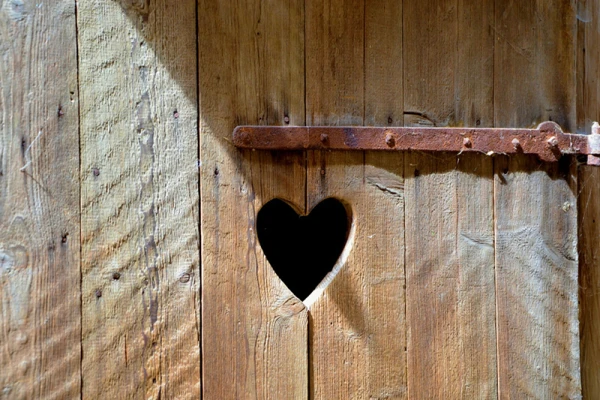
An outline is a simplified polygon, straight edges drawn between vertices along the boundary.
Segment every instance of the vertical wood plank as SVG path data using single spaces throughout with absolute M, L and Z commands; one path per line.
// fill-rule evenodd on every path
M 492 160 L 482 156 L 409 153 L 405 158 L 406 228 L 406 296 L 408 339 L 408 390 L 410 398 L 496 398 L 497 385 L 494 277 L 493 198 Z M 490 25 L 493 21 L 493 1 L 484 1 L 477 4 L 450 0 L 441 2 L 404 2 L 404 35 L 405 125 L 448 125 L 493 126 L 493 37 Z
M 88 1 L 79 3 L 78 17 L 82 136 L 82 175 L 81 184 L 83 297 L 83 396 L 87 398 L 118 398 L 126 392 L 128 397 L 161 398 L 197 398 L 200 394 L 199 261 L 198 143 L 197 130 L 196 6 L 193 0 L 175 2 Z
M 365 92 L 364 59 L 364 47 L 365 5 L 364 0 L 319 0 L 306 3 L 306 103 L 307 125 L 322 125 L 360 125 L 364 123 Z
M 501 399 L 525 395 L 540 398 L 577 398 L 581 396 L 579 366 L 577 254 L 577 215 L 575 194 L 576 170 L 569 163 L 541 164 L 531 158 L 520 156 L 509 159 L 497 159 L 495 167 L 496 252 L 496 272 L 499 380 L 499 391 Z
M 410 398 L 495 398 L 497 389 L 496 378 L 496 350 L 494 276 L 493 199 L 492 165 L 488 157 L 477 155 L 430 155 L 410 153 L 405 158 L 407 315 L 408 333 L 408 372 L 409 394 Z
M 578 22 L 581 30 L 583 30 L 583 43 L 578 45 L 583 47 L 584 60 L 583 83 L 583 102 L 582 106 L 583 116 L 583 122 L 586 133 L 590 133 L 593 122 L 600 121 L 600 49 L 598 45 L 600 38 L 600 5 L 598 1 L 588 0 L 583 0 L 578 3 Z
M 457 125 L 457 117 L 455 107 L 455 94 L 457 58 L 457 0 L 434 1 L 404 1 L 403 25 L 404 37 L 404 54 L 403 58 L 404 70 L 404 119 L 405 125 L 443 126 Z
M 512 127 L 535 127 L 541 122 L 551 120 L 557 122 L 566 133 L 575 130 L 576 47 L 576 26 L 575 2 L 567 0 L 558 0 L 531 2 L 515 2 L 508 0 L 495 0 L 494 92 L 495 114 L 495 126 Z
M 403 67 L 402 63 L 403 45 L 403 34 L 402 1 L 387 1 L 365 2 L 365 44 L 365 68 L 365 89 L 365 125 L 378 126 L 403 126 L 403 112 L 404 108 L 403 95 Z
M 79 138 L 75 1 L 63 0 L 36 4 L 32 2 L 3 2 L 0 6 L 0 372 L 0 398 L 77 398 L 80 393 L 81 372 L 80 367 L 81 349 L 80 345 L 81 313 L 80 292 Z
M 577 132 L 590 134 L 593 122 L 600 120 L 600 50 L 597 45 L 600 38 L 600 4 L 594 0 L 578 0 L 577 5 L 577 101 Z
M 226 2 L 215 0 L 199 0 L 199 50 L 201 113 L 201 159 L 202 285 L 203 399 L 307 399 L 308 380 L 307 349 L 307 311 L 301 302 L 282 284 L 265 259 L 255 234 L 255 218 L 262 204 L 276 196 L 288 201 L 301 209 L 305 209 L 305 160 L 302 153 L 241 152 L 233 147 L 229 139 L 235 126 L 239 124 L 280 124 L 301 125 L 305 124 L 304 101 L 304 5 L 302 1 L 254 1 Z
M 407 386 L 405 277 L 404 208 L 405 204 L 403 172 L 404 155 L 365 151 L 363 177 L 357 197 L 355 243 L 353 250 L 364 254 L 364 261 L 359 264 L 365 273 L 367 330 L 370 339 L 367 343 L 367 368 L 365 372 L 369 398 L 407 399 Z M 394 126 L 402 125 L 404 120 L 403 43 L 403 6 L 401 1 L 388 0 L 377 2 L 365 1 L 365 116 L 365 125 Z
M 500 398 L 528 395 L 540 398 L 576 398 L 581 395 L 579 364 L 578 333 L 576 205 L 575 195 L 576 173 L 569 164 L 541 164 L 532 158 L 513 156 L 510 160 L 497 159 L 495 163 L 496 270 L 499 382 Z M 575 53 L 574 44 L 576 29 L 574 3 L 566 0 L 520 3 L 497 0 L 495 30 L 495 125 L 500 126 L 531 126 L 548 119 L 557 121 L 567 132 L 575 128 Z
M 598 200 L 600 193 L 600 170 L 594 166 L 581 166 L 579 173 L 579 195 L 578 199 L 579 227 L 580 281 L 581 361 L 582 387 L 584 398 L 589 399 L 600 397 L 600 342 L 597 337 L 600 327 L 600 263 L 598 249 L 600 249 L 598 223 L 600 219 L 600 204 Z
M 309 395 L 311 399 L 338 398 L 352 399 L 367 398 L 366 365 L 366 322 L 369 317 L 366 309 L 363 288 L 365 273 L 358 259 L 362 258 L 353 245 L 354 232 L 350 232 L 348 242 L 333 271 L 339 271 L 332 283 L 323 290 L 319 288 L 305 301 L 310 309 L 309 320 L 309 336 L 310 384 Z M 360 0 L 320 0 L 306 3 L 306 103 L 307 125 L 362 125 L 364 120 L 364 2 Z M 356 195 L 347 200 L 348 192 L 356 191 L 363 179 L 356 172 L 362 171 L 364 153 L 308 151 L 307 156 L 307 212 L 326 197 L 336 197 L 343 201 L 350 201 L 353 217 L 361 211 L 355 209 L 357 200 Z M 349 250 L 356 261 L 347 260 Z M 358 181 L 348 189 L 348 180 Z M 350 271 L 349 265 L 356 265 L 354 271 Z M 333 184 L 338 191 L 331 190 Z M 325 278 L 323 284 L 330 280 Z
M 306 301 L 310 308 L 310 322 L 311 398 L 338 398 L 348 399 L 381 398 L 397 399 L 406 398 L 406 361 L 405 355 L 403 205 L 402 155 L 365 152 L 308 152 L 308 210 L 327 197 L 340 198 L 352 210 L 353 220 L 349 241 L 334 270 L 338 275 L 328 277 Z M 317 74 L 307 73 L 307 106 L 308 124 L 338 125 L 363 123 L 385 125 L 402 122 L 402 44 L 401 40 L 402 6 L 398 2 L 318 1 L 307 3 L 307 71 L 322 71 Z
M 578 205 L 579 221 L 580 279 L 581 367 L 583 396 L 590 399 L 600 397 L 600 341 L 597 334 L 600 321 L 600 264 L 597 253 L 598 243 L 598 231 L 596 223 L 599 211 L 598 200 L 598 184 L 600 177 L 597 167 L 581 167 L 579 174 L 579 192 Z M 590 133 L 592 123 L 600 120 L 600 50 L 598 46 L 600 39 L 600 3 L 592 0 L 580 0 L 578 4 L 578 90 L 578 129 Z

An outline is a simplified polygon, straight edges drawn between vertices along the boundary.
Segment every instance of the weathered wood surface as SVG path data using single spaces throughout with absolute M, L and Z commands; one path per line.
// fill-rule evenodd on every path
M 592 123 L 600 119 L 600 49 L 598 45 L 600 38 L 600 5 L 598 1 L 594 0 L 578 0 L 577 5 L 577 67 L 576 71 L 577 75 L 577 130 L 582 133 L 590 134 Z
M 174 2 L 166 1 L 151 2 L 79 1 L 78 16 L 81 110 L 81 139 L 82 289 L 83 311 L 82 346 L 82 397 L 90 398 L 198 398 L 200 394 L 199 212 L 197 110 L 195 2 L 190 0 Z
M 51 2 L 1 2 L 0 7 L 0 398 L 20 399 L 31 398 L 76 398 L 80 389 L 80 345 L 81 313 L 80 292 L 79 171 L 79 132 L 75 1 L 59 0 Z
M 578 288 L 577 242 L 576 233 L 577 213 L 575 193 L 577 169 L 569 163 L 544 165 L 528 157 L 521 156 L 509 159 L 498 159 L 495 164 L 496 268 L 499 384 L 500 398 L 511 398 L 523 395 L 539 398 L 577 398 L 580 394 L 578 310 L 577 292 Z
M 600 260 L 598 252 L 600 234 L 597 223 L 600 217 L 600 170 L 596 167 L 581 167 L 579 175 L 579 196 L 578 201 L 580 272 L 581 367 L 583 395 L 585 399 L 600 398 L 600 338 L 598 334 L 600 327 Z M 578 118 L 578 129 L 590 134 L 592 122 L 600 120 L 600 49 L 598 45 L 600 41 L 600 2 L 592 0 L 583 0 L 578 3 L 577 17 L 578 21 L 578 102 L 577 106 Z
M 580 188 L 578 201 L 579 223 L 580 283 L 581 356 L 582 382 L 584 398 L 589 399 L 597 398 L 600 394 L 600 342 L 598 338 L 598 332 L 600 332 L 600 235 L 599 227 L 600 217 L 600 184 L 600 169 L 596 167 L 581 167 L 579 175 Z
M 495 165 L 494 213 L 496 220 L 496 274 L 499 398 L 533 396 L 537 398 L 578 398 L 581 390 L 579 363 L 577 279 L 577 245 L 576 170 L 569 162 L 544 166 L 530 157 L 496 158 Z M 574 3 L 562 0 L 539 3 L 520 3 L 501 1 L 496 3 L 494 91 L 495 125 L 500 126 L 529 126 L 549 119 L 559 122 L 567 132 L 575 127 L 575 61 L 574 40 L 576 27 Z M 529 23 L 516 24 L 517 20 Z
M 238 152 L 229 140 L 234 127 L 239 124 L 304 124 L 304 3 L 296 0 L 288 2 L 274 1 L 237 4 L 215 0 L 201 0 L 199 18 L 199 65 L 201 106 L 201 171 L 202 287 L 203 399 L 224 399 L 307 398 L 308 383 L 307 336 L 307 311 L 303 304 L 282 284 L 265 259 L 254 231 L 256 215 L 263 203 L 278 196 L 300 208 L 305 209 L 305 162 L 302 154 Z
M 348 244 L 334 270 L 337 274 L 328 286 L 317 289 L 314 298 L 309 298 L 310 316 L 310 398 L 323 399 L 406 398 L 403 242 L 403 201 L 402 154 L 355 153 L 309 151 L 308 155 L 307 204 L 309 210 L 329 196 L 347 201 L 352 213 L 353 223 Z M 307 74 L 307 124 L 312 125 L 364 124 L 365 120 L 378 125 L 387 125 L 389 118 L 402 121 L 402 108 L 397 89 L 401 87 L 401 49 L 393 52 L 394 57 L 385 61 L 383 66 L 375 63 L 376 58 L 365 59 L 361 48 L 369 49 L 386 44 L 380 35 L 389 29 L 397 31 L 390 39 L 397 38 L 398 23 L 401 19 L 401 7 L 385 1 L 377 5 L 343 0 L 310 2 L 306 12 L 307 23 L 307 71 L 321 71 L 316 74 Z M 375 24 L 374 16 L 383 7 L 387 15 L 380 26 Z M 375 88 L 385 86 L 395 89 L 384 96 L 377 97 Z M 365 114 L 365 96 L 369 98 L 369 111 Z M 396 70 L 385 68 L 385 64 L 396 66 Z M 366 17 L 369 34 L 364 33 Z
M 236 124 L 343 125 L 534 126 L 547 118 L 559 122 L 565 130 L 588 130 L 599 113 L 598 1 L 513 2 L 504 0 L 382 1 L 352 0 L 284 1 L 92 1 L 76 2 L 59 0 L 51 4 L 13 1 L 0 4 L 0 391 L 0 397 L 141 397 L 222 399 L 297 398 L 504 398 L 528 395 L 537 398 L 579 397 L 576 223 L 579 208 L 582 265 L 582 370 L 584 396 L 595 399 L 600 391 L 597 331 L 599 314 L 595 219 L 598 175 L 592 167 L 581 169 L 578 181 L 574 164 L 543 165 L 529 158 L 357 152 L 269 153 L 236 150 L 228 140 Z M 278 196 L 307 212 L 326 197 L 344 200 L 354 215 L 351 235 L 334 277 L 303 304 L 281 283 L 266 260 L 254 232 L 257 212 L 266 201 Z M 582 193 L 576 208 L 577 182 Z
M 496 126 L 511 127 L 535 127 L 541 122 L 550 120 L 559 123 L 565 132 L 571 132 L 575 129 L 576 81 L 576 53 L 575 49 L 577 33 L 575 2 L 564 0 L 553 0 L 541 2 L 514 2 L 510 0 L 496 0 L 495 7 L 494 36 L 494 117 Z
M 429 155 L 410 153 L 405 161 L 406 227 L 405 235 L 407 287 L 406 291 L 408 344 L 408 381 L 410 398 L 495 398 L 497 390 L 494 277 L 494 259 L 492 167 L 489 158 L 475 155 Z
M 408 393 L 410 398 L 495 398 L 497 391 L 495 312 L 492 159 L 479 155 L 455 155 L 411 153 L 406 156 L 404 169 L 406 202 L 405 235 L 407 288 L 406 292 L 408 351 Z M 447 0 L 440 2 L 408 2 L 404 7 L 405 77 L 405 125 L 463 126 L 493 126 L 493 32 L 489 29 L 493 18 L 493 2 L 487 1 L 466 5 L 462 1 Z

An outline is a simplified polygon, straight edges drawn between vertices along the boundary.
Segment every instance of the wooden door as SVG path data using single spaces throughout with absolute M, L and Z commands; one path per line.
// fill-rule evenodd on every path
M 476 155 L 315 151 L 291 153 L 239 151 L 228 140 L 234 127 L 241 124 L 294 125 L 533 126 L 544 120 L 558 121 L 566 131 L 575 129 L 575 6 L 567 1 L 522 5 L 502 1 L 467 4 L 459 1 L 399 2 L 343 0 L 223 3 L 206 0 L 200 2 L 200 62 L 203 265 L 203 385 L 205 398 L 311 398 L 320 399 L 415 398 L 578 397 L 581 391 L 579 363 L 576 160 L 546 165 L 532 158 Z M 316 298 L 311 297 L 306 305 L 292 295 L 273 272 L 256 238 L 256 217 L 263 204 L 279 197 L 308 212 L 329 196 L 345 201 L 352 210 L 353 225 L 339 272 Z
M 600 347 L 597 333 L 600 316 L 598 169 L 568 157 L 559 163 L 540 163 L 536 158 L 413 152 L 269 152 L 237 150 L 230 141 L 236 125 L 335 125 L 532 127 L 545 120 L 557 121 L 567 132 L 589 133 L 592 121 L 600 119 L 599 3 L 593 0 L 520 2 L 501 0 L 308 0 L 57 0 L 0 2 L 0 398 L 153 398 L 254 399 L 577 398 L 600 397 Z M 350 234 L 335 271 L 307 300 L 295 297 L 273 270 L 257 238 L 257 214 L 268 201 L 278 197 L 306 214 L 328 197 L 340 199 L 351 214 Z

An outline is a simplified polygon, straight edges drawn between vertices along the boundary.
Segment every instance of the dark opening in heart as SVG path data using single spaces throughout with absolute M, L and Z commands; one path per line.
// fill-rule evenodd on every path
M 345 207 L 338 199 L 328 198 L 317 205 L 308 216 L 300 216 L 289 204 L 279 199 L 274 199 L 265 204 L 258 213 L 257 222 L 257 235 L 265 256 L 279 277 L 294 294 L 302 300 L 306 299 L 315 288 L 332 269 L 342 252 L 348 238 L 350 223 L 350 216 Z

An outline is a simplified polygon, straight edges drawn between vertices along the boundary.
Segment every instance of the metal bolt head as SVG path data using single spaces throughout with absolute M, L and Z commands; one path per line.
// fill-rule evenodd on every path
M 329 138 L 328 134 L 322 133 L 320 136 L 320 140 L 322 143 L 326 143 L 329 139 Z
M 511 143 L 512 143 L 513 146 L 515 150 L 518 150 L 521 146 L 520 141 L 516 138 L 514 138 Z
M 470 138 L 464 138 L 463 141 L 463 146 L 467 148 L 471 148 L 472 146 L 472 142 Z
M 558 144 L 558 140 L 554 135 L 547 140 L 548 145 L 552 147 L 557 147 L 559 143 Z
M 391 133 L 387 133 L 386 135 L 385 142 L 389 147 L 394 147 L 395 145 L 395 140 L 392 134 Z

